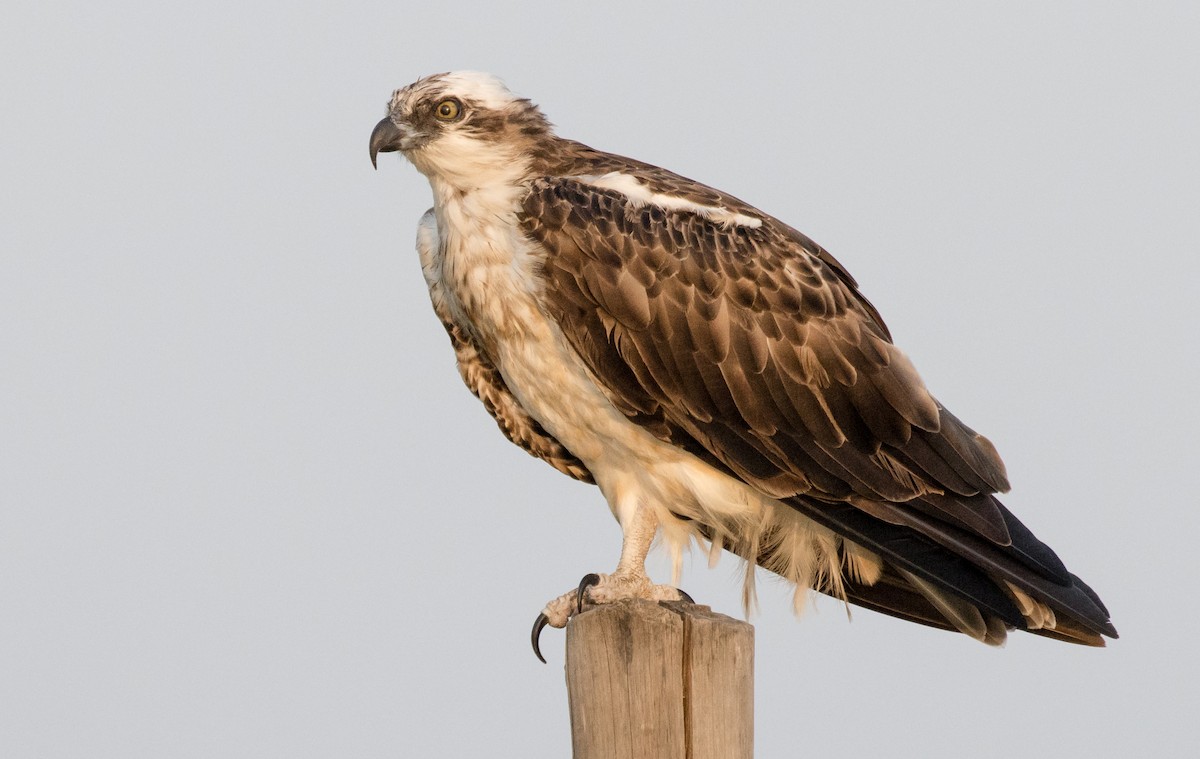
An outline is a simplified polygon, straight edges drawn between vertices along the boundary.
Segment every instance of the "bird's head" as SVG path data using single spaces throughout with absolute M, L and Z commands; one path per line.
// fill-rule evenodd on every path
M 538 108 L 529 101 L 516 96 L 495 76 L 477 72 L 454 72 L 429 76 L 394 92 L 385 117 L 375 126 L 370 139 L 370 153 L 373 166 L 380 152 L 400 151 L 425 175 L 461 189 L 486 182 L 490 176 L 504 175 L 510 177 L 528 165 L 530 148 L 551 133 L 550 125 Z

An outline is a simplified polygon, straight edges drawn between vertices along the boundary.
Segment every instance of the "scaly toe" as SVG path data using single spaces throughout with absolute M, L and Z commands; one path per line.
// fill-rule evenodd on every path
M 591 573 L 582 578 L 578 587 L 550 601 L 536 619 L 531 632 L 531 642 L 535 655 L 545 664 L 539 645 L 540 633 L 547 627 L 562 628 L 566 626 L 571 617 L 591 606 L 636 598 L 654 601 L 684 601 L 695 604 L 692 598 L 683 591 L 668 585 L 654 585 L 644 574 L 599 574 Z
M 587 602 L 587 590 L 596 583 L 600 582 L 600 576 L 593 574 L 589 574 L 582 579 L 578 587 L 550 601 L 536 618 L 531 633 L 531 643 L 534 653 L 541 662 L 547 663 L 540 651 L 540 634 L 547 626 L 561 629 L 566 626 L 571 616 L 581 611 L 583 605 Z

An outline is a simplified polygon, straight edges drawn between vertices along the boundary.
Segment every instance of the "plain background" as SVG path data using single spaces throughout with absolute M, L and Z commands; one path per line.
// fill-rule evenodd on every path
M 393 89 L 438 70 L 488 69 L 542 105 L 563 135 L 668 167 L 737 195 L 807 232 L 851 268 L 937 396 L 1000 447 L 1015 488 L 1005 501 L 1104 596 L 1123 638 L 1101 651 L 1015 634 L 1004 650 L 857 610 L 823 599 L 798 622 L 790 614 L 787 589 L 764 580 L 757 624 L 757 756 L 1056 757 L 1184 756 L 1195 749 L 1197 473 L 1197 223 L 1200 210 L 1200 14 L 1195 3 L 1013 3 L 633 4 L 267 3 L 6 2 L 0 21 L 0 755 L 7 757 L 236 757 L 565 756 L 570 753 L 560 632 L 545 634 L 546 667 L 528 651 L 528 627 L 545 600 L 616 561 L 620 532 L 595 489 L 574 483 L 507 443 L 457 378 L 447 340 L 430 310 L 413 248 L 415 222 L 431 201 L 426 181 L 395 155 L 371 171 L 366 142 Z M 736 560 L 709 571 L 700 555 L 686 564 L 683 587 L 719 611 L 740 615 Z M 670 579 L 660 555 L 651 574 Z

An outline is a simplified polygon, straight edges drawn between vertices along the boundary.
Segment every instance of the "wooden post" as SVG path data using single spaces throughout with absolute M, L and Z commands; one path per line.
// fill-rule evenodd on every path
M 575 616 L 568 625 L 566 639 L 566 670 L 574 759 L 753 759 L 753 626 L 713 612 L 707 607 L 681 603 L 658 603 L 636 600 L 598 606 Z

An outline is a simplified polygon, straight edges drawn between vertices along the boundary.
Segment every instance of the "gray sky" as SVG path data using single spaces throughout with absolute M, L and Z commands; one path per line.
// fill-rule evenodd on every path
M 413 247 L 416 220 L 431 201 L 426 181 L 394 155 L 371 172 L 366 141 L 392 90 L 428 73 L 464 67 L 491 71 L 542 105 L 564 136 L 662 165 L 736 194 L 808 233 L 850 267 L 934 392 L 958 415 L 998 444 L 1015 487 L 1005 502 L 1105 598 L 1123 638 L 1101 652 L 1016 634 L 1004 650 L 858 610 L 853 622 L 828 598 L 797 622 L 782 587 L 763 582 L 757 626 L 757 755 L 942 757 L 1179 755 L 1196 740 L 1196 510 L 1197 214 L 1200 209 L 1200 12 L 1193 3 L 790 4 L 788 11 L 742 4 L 527 4 L 520 10 L 443 3 L 216 3 L 6 3 L 0 18 L 0 753 L 6 757 L 356 757 L 518 755 L 532 759 L 569 754 L 561 632 L 546 632 L 547 667 L 528 651 L 528 628 L 544 601 L 617 559 L 620 531 L 595 489 L 572 482 L 508 444 L 458 379 L 446 338 L 430 310 Z M 735 560 L 710 571 L 699 556 L 685 566 L 684 588 L 719 611 L 739 615 Z M 650 572 L 670 579 L 661 555 Z

